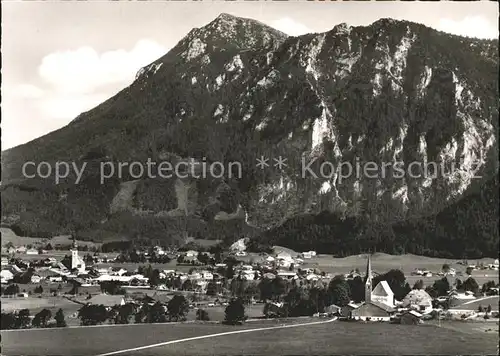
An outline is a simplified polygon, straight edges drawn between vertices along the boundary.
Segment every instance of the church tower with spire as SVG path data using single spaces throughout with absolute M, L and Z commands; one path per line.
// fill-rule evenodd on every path
M 371 256 L 369 253 L 368 257 L 366 273 L 365 280 L 365 303 L 369 303 L 371 302 L 372 288 L 372 273 L 371 260 Z
M 85 270 L 85 263 L 78 253 L 78 248 L 75 237 L 73 234 L 72 240 L 73 240 L 71 252 L 71 269 L 77 269 L 78 271 L 83 273 Z

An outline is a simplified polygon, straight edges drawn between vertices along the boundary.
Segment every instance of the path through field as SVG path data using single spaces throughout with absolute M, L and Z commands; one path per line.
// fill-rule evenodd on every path
M 332 322 L 337 319 L 328 319 L 330 320 L 322 321 L 296 324 L 267 327 L 256 328 L 252 329 L 240 330 L 226 332 L 206 335 L 193 337 L 174 340 L 138 347 L 115 351 L 103 354 L 97 355 L 95 356 L 109 356 L 123 354 L 153 348 L 184 342 L 217 337 L 238 334 L 269 330 L 301 327 L 313 325 L 324 324 Z

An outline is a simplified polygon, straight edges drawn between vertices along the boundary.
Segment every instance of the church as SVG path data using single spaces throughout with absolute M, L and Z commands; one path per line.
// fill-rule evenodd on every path
M 77 274 L 82 274 L 86 272 L 86 268 L 84 260 L 80 257 L 78 251 L 78 247 L 75 239 L 73 236 L 73 243 L 71 251 L 71 271 L 77 270 Z
M 356 320 L 373 321 L 389 321 L 391 316 L 395 311 L 395 305 L 394 294 L 390 287 L 386 281 L 382 281 L 379 283 L 372 289 L 372 282 L 373 278 L 371 264 L 371 259 L 369 255 L 368 257 L 365 288 L 365 300 L 358 308 L 351 310 L 351 318 Z

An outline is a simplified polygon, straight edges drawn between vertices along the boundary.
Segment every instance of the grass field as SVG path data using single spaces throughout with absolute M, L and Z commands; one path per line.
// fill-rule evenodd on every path
M 411 326 L 380 323 L 351 323 L 337 322 L 315 325 L 304 325 L 292 328 L 280 328 L 213 337 L 138 350 L 130 350 L 119 355 L 238 355 L 244 354 L 261 355 L 274 355 L 291 354 L 300 355 L 369 354 L 399 355 L 403 354 L 422 355 L 479 354 L 496 354 L 498 335 L 468 331 L 468 333 L 430 325 Z M 89 356 L 146 346 L 173 340 L 240 330 L 276 326 L 280 326 L 274 321 L 262 322 L 249 322 L 245 325 L 232 327 L 218 324 L 149 324 L 121 326 L 76 328 L 2 332 L 2 351 L 5 356 L 62 355 Z M 312 321 L 301 318 L 300 323 Z
M 51 238 L 43 238 L 27 237 L 19 236 L 14 232 L 11 229 L 2 227 L 0 230 L 2 238 L 2 246 L 4 246 L 10 242 L 15 246 L 24 246 L 30 244 L 36 246 L 44 246 L 50 242 L 54 246 L 59 244 L 64 245 L 71 244 L 72 241 L 69 235 L 55 236 Z M 102 243 L 87 241 L 80 241 L 79 239 L 78 244 L 81 246 L 87 245 L 88 246 L 94 246 L 99 247 Z

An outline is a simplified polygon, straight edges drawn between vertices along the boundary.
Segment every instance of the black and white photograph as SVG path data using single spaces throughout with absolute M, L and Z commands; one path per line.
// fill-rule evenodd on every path
M 131 0 L 2 0 L 1 73 L 1 356 L 91 356 L 384 355 L 499 355 L 499 5 L 493 1 L 411 1 Z

